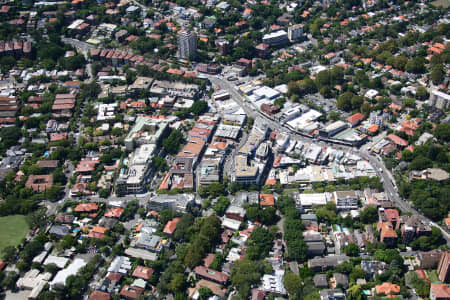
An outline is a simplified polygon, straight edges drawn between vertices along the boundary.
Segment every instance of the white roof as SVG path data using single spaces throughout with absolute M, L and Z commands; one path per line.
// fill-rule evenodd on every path
M 276 90 L 266 86 L 262 86 L 254 91 L 253 94 L 257 96 L 272 99 L 280 96 L 280 92 Z
M 299 197 L 300 202 L 302 206 L 322 205 L 326 205 L 326 203 L 330 200 L 331 196 L 329 193 L 314 193 L 312 194 L 300 194 Z
M 263 36 L 263 40 L 266 39 L 274 38 L 277 37 L 285 35 L 287 35 L 286 31 L 282 30 L 280 30 L 278 31 L 266 34 Z
M 241 222 L 233 219 L 225 218 L 224 218 L 222 222 L 222 226 L 233 230 L 238 230 L 240 226 Z
M 71 24 L 68 26 L 68 29 L 74 29 L 81 25 L 84 21 L 82 19 L 78 19 L 76 20 Z
M 377 94 L 378 96 L 378 91 L 371 89 L 367 91 L 365 95 L 365 97 L 370 98 L 372 98 L 376 96 Z
M 65 267 L 65 266 L 69 260 L 68 258 L 60 257 L 51 255 L 50 254 L 44 262 L 43 265 L 55 264 L 57 267 L 61 269 Z
M 53 288 L 56 285 L 62 285 L 64 286 L 68 277 L 72 275 L 76 275 L 79 270 L 87 264 L 84 260 L 76 258 L 67 268 L 66 268 L 58 272 L 55 277 L 50 284 Z

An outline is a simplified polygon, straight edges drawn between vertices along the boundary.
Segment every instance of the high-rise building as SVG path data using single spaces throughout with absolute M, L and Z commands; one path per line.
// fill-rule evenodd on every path
M 288 27 L 288 38 L 291 42 L 297 40 L 301 38 L 303 34 L 303 24 L 298 24 Z
M 450 281 L 450 252 L 447 251 L 447 252 L 442 253 L 437 270 L 438 276 L 441 281 L 445 283 L 448 283 L 446 282 Z
M 197 37 L 195 32 L 184 30 L 182 30 L 178 35 L 177 39 L 178 43 L 178 56 L 181 58 L 186 59 L 190 59 L 195 58 L 197 47 Z

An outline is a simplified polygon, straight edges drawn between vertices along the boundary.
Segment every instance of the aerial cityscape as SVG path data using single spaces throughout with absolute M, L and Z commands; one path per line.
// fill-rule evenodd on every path
M 384 0 L 153 0 L 2 0 L 0 4 L 0 221 L 0 300 L 77 300 L 160 300 L 269 300 L 294 299 L 317 300 L 450 299 L 450 0 L 410 1 Z

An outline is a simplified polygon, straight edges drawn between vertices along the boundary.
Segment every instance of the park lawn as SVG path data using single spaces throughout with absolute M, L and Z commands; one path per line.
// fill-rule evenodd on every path
M 431 283 L 436 282 L 440 282 L 440 281 L 437 274 L 435 270 L 430 270 L 432 271 L 427 271 L 427 274 L 431 282 Z
M 17 246 L 27 234 L 29 230 L 29 228 L 24 215 L 10 215 L 12 216 L 0 217 L 0 258 L 2 255 L 2 251 L 5 247 L 10 246 Z
M 440 6 L 444 8 L 446 8 L 450 7 L 450 0 L 439 0 L 431 2 L 431 4 L 438 7 Z

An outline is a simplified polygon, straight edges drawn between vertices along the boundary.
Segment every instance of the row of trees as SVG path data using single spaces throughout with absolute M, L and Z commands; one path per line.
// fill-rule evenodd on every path
M 300 212 L 296 209 L 293 197 L 285 196 L 283 195 L 278 198 L 277 203 L 278 207 L 284 216 L 284 239 L 286 243 L 287 247 L 287 258 L 301 263 L 305 261 L 307 256 L 307 246 L 303 239 L 303 231 L 305 227 L 300 217 Z

